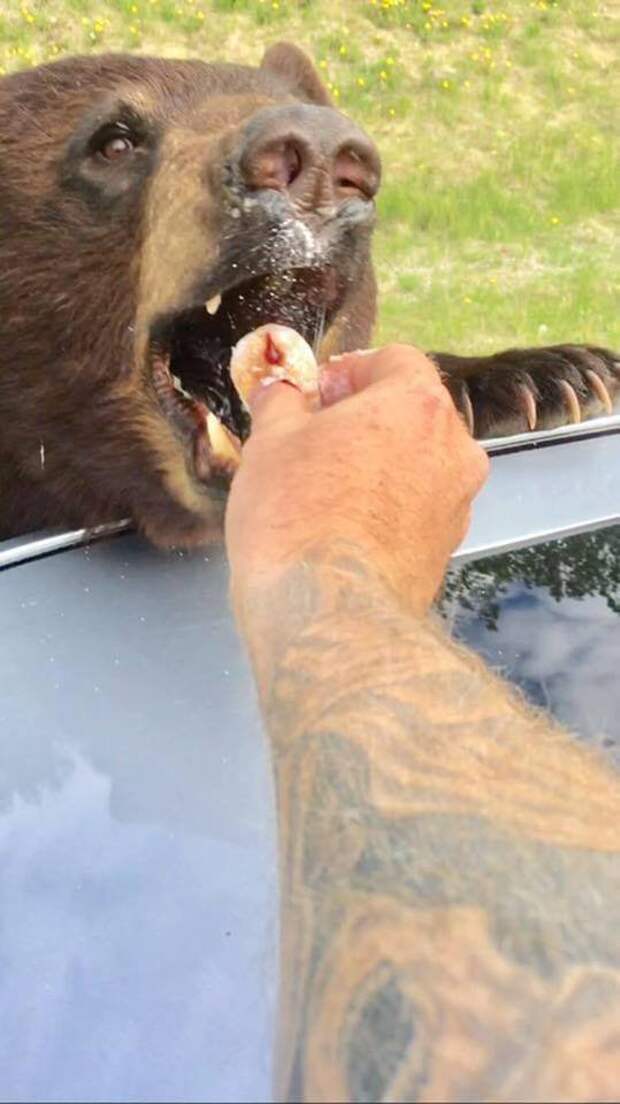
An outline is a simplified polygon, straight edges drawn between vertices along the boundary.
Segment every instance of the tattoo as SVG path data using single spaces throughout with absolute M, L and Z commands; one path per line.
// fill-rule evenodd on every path
M 449 642 L 437 625 L 405 616 L 378 580 L 352 554 L 316 555 L 262 594 L 248 614 L 248 630 L 273 745 L 281 836 L 283 931 L 279 1099 L 377 1101 L 452 1100 L 617 1100 L 620 1075 L 620 795 L 617 779 L 602 761 L 494 678 L 476 657 Z

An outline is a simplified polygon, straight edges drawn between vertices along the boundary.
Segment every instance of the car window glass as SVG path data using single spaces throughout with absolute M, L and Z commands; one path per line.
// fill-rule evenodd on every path
M 550 709 L 560 721 L 588 741 L 600 745 L 620 765 L 620 743 L 617 718 L 620 713 L 620 681 L 617 674 L 620 645 L 620 525 L 468 563 L 448 573 L 440 607 L 456 635 L 515 683 L 534 704 Z

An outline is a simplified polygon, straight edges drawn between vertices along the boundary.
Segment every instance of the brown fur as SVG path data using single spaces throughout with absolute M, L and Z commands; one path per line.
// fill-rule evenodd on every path
M 13 75 L 0 81 L 0 536 L 48 525 L 90 525 L 127 515 L 158 544 L 192 544 L 206 539 L 221 522 L 223 496 L 194 477 L 185 446 L 159 407 L 143 360 L 149 324 L 154 317 L 182 307 L 199 277 L 216 267 L 222 244 L 221 185 L 217 171 L 246 123 L 262 108 L 299 101 L 328 105 L 329 98 L 310 62 L 295 48 L 282 44 L 269 51 L 261 68 L 121 56 L 74 58 Z M 156 150 L 140 159 L 128 186 L 101 184 L 99 169 L 82 156 L 80 144 L 118 100 L 148 120 L 157 136 Z M 368 342 L 375 310 L 375 287 L 366 244 L 362 244 L 360 273 L 325 338 L 332 350 Z

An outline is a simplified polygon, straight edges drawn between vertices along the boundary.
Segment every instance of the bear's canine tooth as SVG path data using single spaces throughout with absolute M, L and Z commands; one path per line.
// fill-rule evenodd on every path
M 176 390 L 182 394 L 185 398 L 192 399 L 192 395 L 184 388 L 180 379 L 176 375 L 172 375 L 172 379 Z
M 205 305 L 207 313 L 211 315 L 215 315 L 219 309 L 222 301 L 222 296 L 218 293 L 206 301 Z
M 227 429 L 212 412 L 208 410 L 206 422 L 208 436 L 215 460 L 233 467 L 238 466 L 241 452 L 240 443 Z

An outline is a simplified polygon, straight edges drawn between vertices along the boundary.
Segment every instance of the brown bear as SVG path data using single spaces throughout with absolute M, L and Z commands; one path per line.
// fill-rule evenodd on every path
M 206 422 L 208 408 L 241 437 L 249 427 L 227 372 L 231 348 L 244 333 L 268 320 L 291 325 L 313 344 L 320 357 L 369 344 L 377 300 L 370 248 L 381 169 L 377 151 L 364 132 L 334 107 L 310 61 L 295 46 L 279 44 L 268 50 L 259 68 L 117 55 L 70 58 L 0 80 L 0 330 L 3 355 L 0 370 L 0 536 L 50 525 L 88 526 L 127 516 L 156 543 L 186 545 L 206 540 L 221 523 L 226 481 L 213 461 Z M 620 362 L 606 350 L 565 345 L 546 350 L 514 350 L 489 359 L 433 354 L 456 402 L 477 435 L 546 426 L 608 409 L 620 385 Z

